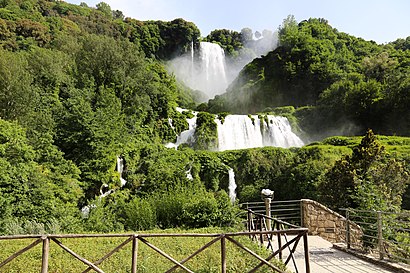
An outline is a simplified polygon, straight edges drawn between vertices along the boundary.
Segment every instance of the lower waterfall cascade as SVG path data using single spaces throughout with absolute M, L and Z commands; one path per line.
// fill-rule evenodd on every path
M 218 151 L 252 148 L 270 146 L 286 148 L 293 147 L 300 147 L 304 145 L 303 141 L 294 133 L 287 118 L 279 116 L 268 115 L 265 119 L 261 119 L 257 116 L 233 115 L 227 115 L 223 123 L 220 120 L 216 120 L 218 127 Z
M 287 117 L 268 115 L 261 119 L 256 115 L 227 115 L 223 122 L 216 118 L 218 138 L 218 144 L 217 151 L 231 150 L 253 148 L 269 146 L 286 148 L 293 147 L 300 147 L 305 144 L 293 131 Z M 172 148 L 176 148 L 180 145 L 185 143 L 190 144 L 194 143 L 195 139 L 196 117 L 197 113 L 193 111 L 194 117 L 187 120 L 189 124 L 189 129 L 182 132 L 177 138 L 176 143 L 168 143 L 165 147 Z M 177 110 L 181 112 L 185 110 L 178 108 Z

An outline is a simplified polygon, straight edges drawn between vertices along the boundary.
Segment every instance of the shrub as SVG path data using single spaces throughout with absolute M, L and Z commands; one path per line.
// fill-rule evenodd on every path
M 133 230 L 135 231 L 140 230 L 147 230 L 155 228 L 156 224 L 156 211 L 154 206 L 149 201 L 145 199 L 136 198 L 127 203 L 124 209 L 125 219 L 125 230 Z
M 214 197 L 210 194 L 205 194 L 207 195 L 202 196 L 197 199 L 192 199 L 192 201 L 184 203 L 182 218 L 184 224 L 188 227 L 198 228 L 205 227 L 213 226 L 217 221 L 220 217 L 220 210 L 218 209 L 218 205 Z
M 197 119 L 195 135 L 196 142 L 195 143 L 195 149 L 210 150 L 217 148 L 217 126 L 214 115 L 205 112 L 201 112 L 197 114 Z
M 157 224 L 160 228 L 164 228 L 179 227 L 182 225 L 181 218 L 184 203 L 189 202 L 189 197 L 187 197 L 187 193 L 183 192 L 172 192 L 160 195 L 152 196 L 152 201 L 155 205 L 157 220 Z

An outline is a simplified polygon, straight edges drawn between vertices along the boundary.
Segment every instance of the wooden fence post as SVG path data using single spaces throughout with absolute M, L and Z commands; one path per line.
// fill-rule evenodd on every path
M 252 215 L 251 211 L 248 210 L 247 213 L 247 229 L 249 233 L 251 230 L 251 226 L 252 228 L 251 223 L 252 219 Z
M 48 267 L 49 249 L 49 244 L 50 240 L 49 239 L 47 236 L 42 236 L 43 245 L 42 246 L 42 264 L 41 273 L 47 273 L 48 271 Z
M 310 264 L 309 257 L 308 240 L 308 232 L 307 232 L 303 235 L 304 247 L 305 264 L 305 271 L 306 273 L 310 273 Z
M 221 238 L 221 265 L 222 273 L 226 273 L 226 266 L 227 268 L 226 261 L 226 246 L 225 235 L 222 235 Z
M 265 205 L 266 217 L 266 231 L 270 231 L 272 230 L 271 225 L 271 198 L 265 198 Z
M 131 272 L 134 273 L 138 272 L 137 271 L 137 266 L 138 248 L 138 235 L 133 235 L 132 248 L 132 268 Z
M 282 249 L 282 244 L 281 235 L 279 232 L 277 235 L 277 240 L 279 252 L 279 258 L 281 261 L 283 257 L 281 247 Z M 281 226 L 279 222 L 277 222 L 276 225 L 276 227 L 278 231 L 281 230 Z

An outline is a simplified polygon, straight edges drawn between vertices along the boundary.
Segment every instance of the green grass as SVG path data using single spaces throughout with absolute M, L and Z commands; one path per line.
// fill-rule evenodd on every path
M 62 243 L 78 254 L 90 261 L 96 261 L 112 250 L 127 238 L 78 238 L 76 239 L 60 239 Z M 146 239 L 179 261 L 185 258 L 214 238 L 159 237 Z M 62 273 L 81 272 L 88 267 L 63 250 L 55 243 L 50 241 L 49 273 Z M 150 248 L 143 243 L 139 241 L 138 246 L 138 272 L 145 272 L 149 273 L 164 272 L 172 267 L 173 263 Z M 219 241 L 185 264 L 189 268 L 195 272 L 221 272 L 221 245 Z M 0 272 L 21 272 L 28 273 L 41 271 L 41 254 L 42 246 L 40 244 L 12 261 L 0 270 Z M 226 240 L 227 256 L 227 272 L 246 272 L 259 263 L 259 261 L 230 242 Z M 130 243 L 101 264 L 100 268 L 105 272 L 131 272 L 131 260 L 132 246 Z M 30 244 L 34 239 L 8 241 L 0 240 L 0 246 L 2 250 L 0 254 L 0 261 L 4 260 L 16 251 Z M 265 249 L 252 242 L 246 237 L 236 237 L 234 238 L 266 259 L 270 253 Z M 214 228 L 187 231 L 181 230 L 150 231 L 150 233 L 223 233 L 228 231 Z M 265 265 L 259 272 L 271 272 Z M 273 261 L 277 266 L 284 268 L 283 264 L 278 261 Z M 185 272 L 179 269 L 173 272 Z
M 377 135 L 377 139 L 381 145 L 385 147 L 387 152 L 393 155 L 398 157 L 400 159 L 407 159 L 410 151 L 410 137 L 391 136 Z M 345 146 L 351 148 L 357 146 L 360 142 L 362 138 L 361 136 L 350 137 L 340 136 L 336 136 L 334 137 L 330 137 L 325 139 L 320 143 L 315 144 L 324 144 L 336 146 Z M 313 144 L 310 145 L 313 146 Z

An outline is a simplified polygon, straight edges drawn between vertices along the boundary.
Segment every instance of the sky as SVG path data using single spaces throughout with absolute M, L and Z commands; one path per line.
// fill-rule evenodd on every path
M 169 21 L 179 17 L 195 23 L 200 30 L 202 36 L 207 36 L 213 29 L 227 29 L 239 31 L 243 28 L 247 27 L 255 31 L 261 32 L 265 29 L 275 31 L 288 15 L 294 15 L 298 22 L 311 18 L 323 18 L 329 21 L 330 25 L 340 31 L 369 40 L 373 40 L 380 44 L 389 42 L 410 36 L 410 0 L 404 0 L 284 0 L 280 1 L 274 0 L 105 0 L 104 2 L 110 5 L 113 10 L 121 10 L 125 16 L 140 20 L 160 20 Z M 102 0 L 68 0 L 69 3 L 78 4 L 85 2 L 88 6 L 93 7 Z

